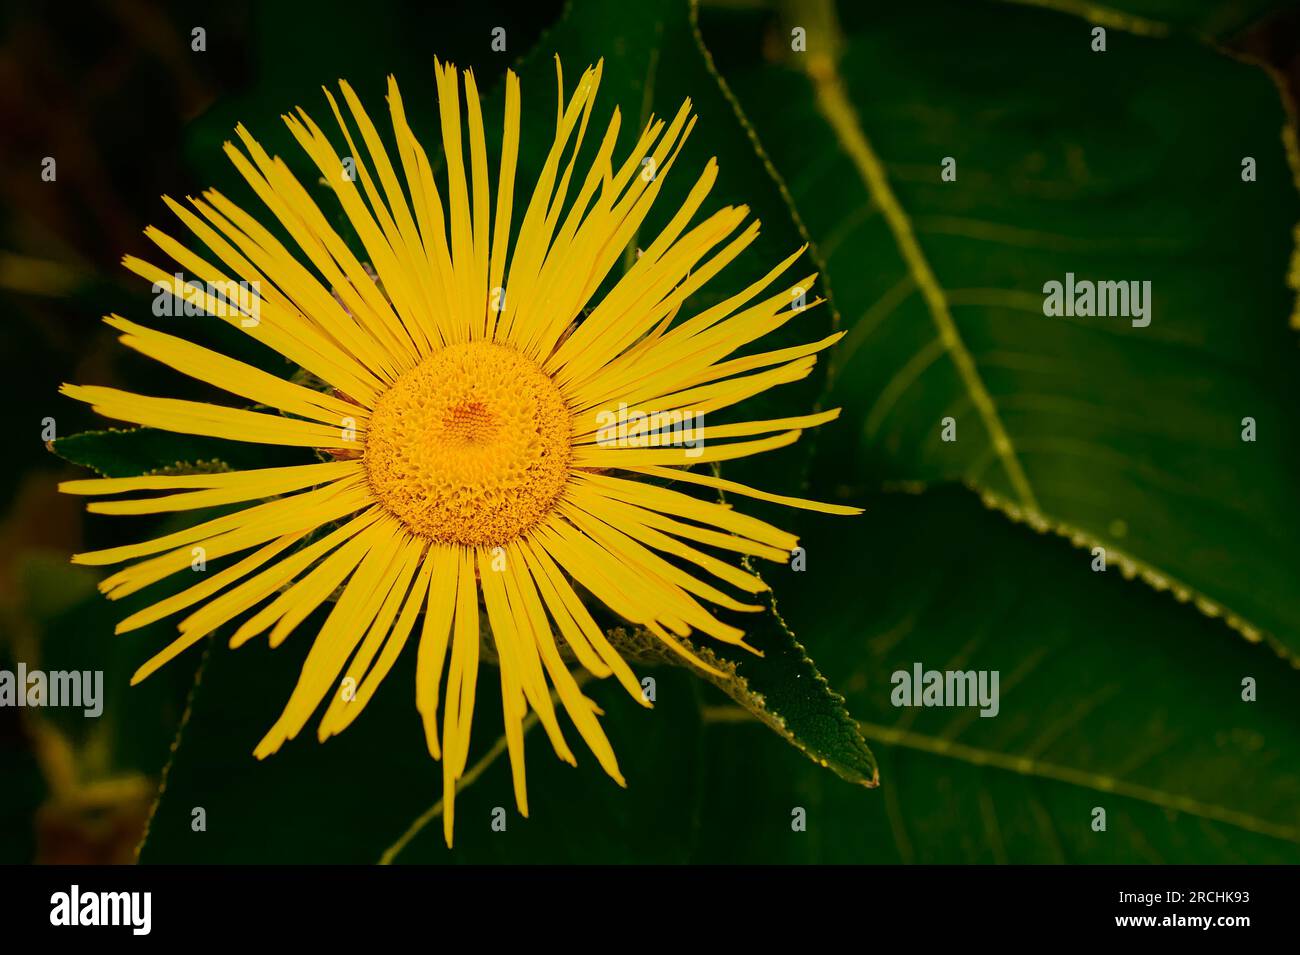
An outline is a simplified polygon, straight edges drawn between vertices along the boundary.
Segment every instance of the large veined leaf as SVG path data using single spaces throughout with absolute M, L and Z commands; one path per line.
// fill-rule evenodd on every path
M 848 334 L 833 358 L 829 401 L 846 406 L 818 467 L 851 489 L 885 479 L 916 482 L 960 477 L 1013 515 L 1106 551 L 1110 561 L 1289 653 L 1300 649 L 1300 601 L 1295 600 L 1300 505 L 1291 480 L 1300 461 L 1296 332 L 1286 326 L 1296 295 L 1286 282 L 1300 200 L 1283 140 L 1295 146 L 1278 90 L 1263 70 L 1182 35 L 1154 38 L 1111 29 L 1104 52 L 1094 52 L 1089 24 L 1073 16 L 1020 4 L 937 3 L 841 6 L 838 27 L 827 4 L 795 4 L 782 21 L 761 13 L 710 13 L 704 37 L 729 52 L 721 70 L 753 120 L 814 239 Z M 1044 286 L 1069 274 L 1080 280 L 1150 282 L 1149 325 L 1123 317 L 1047 317 Z M 806 21 L 807 53 L 790 52 L 790 29 Z M 956 180 L 941 177 L 944 158 L 955 160 Z M 1242 181 L 1246 159 L 1254 161 L 1255 181 Z
M 707 773 L 696 856 L 705 860 L 927 862 L 1300 862 L 1300 713 L 1293 669 L 1266 648 L 1224 635 L 1222 624 L 1108 571 L 1094 572 L 1066 542 L 1006 521 L 966 490 L 950 487 L 870 498 L 872 519 L 844 532 L 809 527 L 806 547 L 819 570 L 775 581 L 788 618 L 810 644 L 827 674 L 845 693 L 881 763 L 881 791 L 859 792 L 804 769 L 733 708 L 705 711 Z M 919 664 L 925 669 L 999 671 L 999 705 L 996 717 L 982 718 L 977 707 L 895 707 L 893 674 Z M 792 831 L 790 814 L 796 806 L 806 809 L 806 832 Z M 1256 701 L 1242 699 L 1246 678 L 1254 680 Z M 1097 808 L 1105 810 L 1105 832 L 1092 828 Z

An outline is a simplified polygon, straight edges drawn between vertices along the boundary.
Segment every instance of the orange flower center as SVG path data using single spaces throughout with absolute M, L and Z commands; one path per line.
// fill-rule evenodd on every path
M 414 534 L 437 542 L 473 546 L 497 546 L 515 539 L 548 513 L 561 493 L 569 471 L 573 418 L 555 382 L 534 362 L 509 346 L 487 342 L 471 342 L 444 347 L 404 374 L 375 403 L 367 429 L 364 460 L 371 488 L 380 502 Z

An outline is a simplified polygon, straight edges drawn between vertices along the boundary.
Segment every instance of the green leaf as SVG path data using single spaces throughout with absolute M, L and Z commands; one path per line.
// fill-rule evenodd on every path
M 836 685 L 842 687 L 881 763 L 882 791 L 876 795 L 837 785 L 767 742 L 764 731 L 723 711 L 705 710 L 708 781 L 701 811 L 698 862 L 1084 862 L 1251 863 L 1300 861 L 1300 712 L 1293 670 L 1266 648 L 1224 638 L 1220 623 L 1121 579 L 1113 569 L 1099 574 L 1066 543 L 1007 522 L 960 488 L 937 488 L 920 495 L 880 495 L 867 502 L 872 519 L 844 531 L 812 526 L 806 539 L 811 571 L 780 582 L 784 608 Z M 917 662 L 926 668 L 1000 672 L 997 718 L 981 718 L 976 707 L 894 707 L 894 672 L 910 673 Z M 807 809 L 807 832 L 791 831 L 792 807 Z M 1244 677 L 1256 680 L 1257 702 L 1242 701 Z M 1094 807 L 1106 809 L 1106 831 L 1092 830 Z
M 841 7 L 842 26 L 809 33 L 808 50 L 774 65 L 761 55 L 765 30 L 776 38 L 766 48 L 789 50 L 787 27 L 761 13 L 712 12 L 704 34 L 730 51 L 721 70 L 752 117 L 814 238 L 848 334 L 833 354 L 828 403 L 844 405 L 844 417 L 821 436 L 818 471 L 845 494 L 887 482 L 963 480 L 1012 516 L 1107 552 L 1109 561 L 1290 655 L 1300 651 L 1300 605 L 1293 582 L 1300 571 L 1300 502 L 1291 479 L 1300 460 L 1300 395 L 1295 332 L 1286 325 L 1296 294 L 1286 283 L 1300 201 L 1282 139 L 1295 143 L 1278 91 L 1265 71 L 1182 36 L 1154 39 L 1112 30 L 1105 53 L 1094 53 L 1078 18 L 1025 5 L 928 2 L 888 8 Z M 1129 319 L 1046 317 L 1044 283 L 1081 279 L 1151 281 L 1150 325 L 1136 328 Z M 824 4 L 799 4 L 791 16 L 833 25 Z M 1242 181 L 1242 157 L 1256 160 L 1259 181 Z M 939 178 L 944 156 L 956 159 L 956 181 Z M 945 418 L 954 420 L 956 441 L 942 440 Z M 1256 441 L 1242 440 L 1247 417 L 1255 422 Z
M 145 427 L 129 429 L 111 429 L 86 432 L 55 439 L 49 443 L 50 450 L 65 460 L 94 470 L 103 477 L 122 477 L 170 471 L 180 473 L 280 466 L 313 462 L 314 458 L 309 450 L 272 445 L 262 445 L 201 436 L 187 435 Z
M 715 685 L 749 713 L 819 765 L 830 769 L 847 781 L 873 788 L 880 783 L 875 758 L 845 706 L 844 698 L 834 691 L 779 613 L 774 596 L 768 592 L 765 612 L 752 616 L 731 615 L 727 621 L 744 628 L 746 643 L 761 652 L 761 656 L 713 641 L 681 640 L 685 646 L 722 675 L 700 670 L 665 647 L 659 639 L 639 628 L 631 633 L 619 628 L 610 633 L 612 642 L 627 658 L 685 666 Z

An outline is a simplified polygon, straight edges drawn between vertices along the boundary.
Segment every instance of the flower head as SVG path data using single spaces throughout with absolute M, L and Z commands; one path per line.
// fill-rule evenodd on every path
M 410 130 L 393 78 L 387 87 L 395 158 L 348 84 L 340 84 L 348 116 L 327 90 L 355 176 L 319 127 L 301 110 L 284 121 L 334 192 L 362 247 L 353 250 L 284 162 L 267 154 L 242 126 L 226 153 L 290 239 L 292 248 L 220 192 L 167 204 L 208 252 L 201 254 L 155 227 L 146 234 L 203 287 L 202 306 L 302 368 L 290 381 L 173 335 L 109 315 L 125 345 L 231 393 L 251 408 L 144 396 L 105 387 L 66 385 L 63 390 L 107 417 L 182 433 L 317 449 L 321 463 L 231 472 L 76 480 L 60 486 L 69 494 L 142 496 L 92 501 L 91 512 L 141 515 L 239 504 L 239 509 L 150 541 L 77 555 L 79 564 L 128 564 L 100 584 L 110 599 L 129 595 L 191 566 L 193 547 L 229 564 L 118 624 L 121 633 L 183 611 L 178 638 L 136 672 L 134 683 L 229 622 L 235 647 L 263 633 L 277 647 L 316 609 L 332 601 L 285 711 L 254 751 L 263 758 L 299 733 L 327 697 L 319 738 L 339 733 L 362 712 L 410 638 L 418 642 L 416 697 L 430 752 L 444 764 L 445 834 L 451 842 L 455 788 L 465 770 L 479 669 L 481 614 L 496 655 L 517 803 L 527 813 L 522 744 L 524 716 L 534 710 L 560 759 L 576 762 L 558 718 L 563 711 L 604 769 L 621 784 L 617 761 L 569 661 L 598 678 L 614 676 L 638 702 L 646 703 L 636 677 L 590 614 L 578 588 L 706 670 L 680 639 L 695 631 L 743 647 L 744 634 L 708 609 L 761 610 L 727 591 L 756 594 L 764 585 L 725 555 L 787 559 L 795 537 L 710 498 L 720 491 L 836 514 L 856 510 L 754 491 L 696 466 L 784 447 L 837 412 L 705 426 L 704 417 L 806 374 L 838 334 L 801 346 L 731 356 L 801 313 L 813 277 L 777 284 L 802 250 L 717 304 L 681 319 L 681 306 L 755 239 L 745 207 L 720 209 L 691 226 L 718 174 L 711 160 L 672 219 L 598 301 L 593 300 L 639 230 L 694 123 L 688 100 L 669 123 L 652 118 L 621 162 L 615 157 L 620 118 L 615 110 L 590 166 L 577 167 L 602 70 L 588 68 L 558 115 L 555 138 L 537 183 L 517 201 L 515 175 L 520 132 L 520 83 L 507 73 L 503 143 L 493 187 L 475 77 L 444 64 L 436 65 L 445 179 Z M 128 256 L 127 267 L 177 297 L 196 294 L 179 274 Z

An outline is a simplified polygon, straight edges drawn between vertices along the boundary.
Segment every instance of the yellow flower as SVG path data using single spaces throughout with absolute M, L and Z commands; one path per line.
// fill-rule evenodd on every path
M 705 670 L 679 639 L 695 631 L 743 647 L 743 631 L 717 620 L 704 605 L 756 612 L 708 580 L 752 594 L 764 588 L 758 579 L 708 550 L 786 561 L 797 538 L 707 497 L 722 492 L 833 513 L 858 510 L 769 494 L 688 467 L 779 449 L 839 412 L 705 426 L 702 419 L 776 385 L 801 379 L 838 334 L 806 345 L 728 357 L 801 313 L 814 276 L 771 288 L 802 248 L 747 288 L 680 322 L 680 305 L 746 248 L 759 232 L 745 207 L 725 207 L 688 229 L 718 175 L 711 160 L 671 221 L 597 303 L 592 298 L 636 235 L 694 123 L 688 100 L 670 122 L 651 119 L 622 163 L 616 163 L 617 110 L 585 175 L 573 176 L 601 75 L 601 64 L 587 70 L 558 114 L 554 144 L 524 209 L 508 264 L 520 120 L 519 79 L 506 76 L 504 135 L 493 210 L 483 119 L 473 73 L 464 73 L 464 117 L 457 69 L 436 64 L 446 183 L 408 127 L 397 85 L 389 78 L 388 99 L 400 173 L 350 86 L 339 84 L 354 126 L 325 91 L 350 152 L 346 161 L 302 110 L 284 121 L 335 192 L 364 249 L 364 265 L 282 160 L 269 156 L 241 125 L 226 152 L 297 248 L 293 249 L 215 190 L 169 206 L 211 254 L 206 258 L 154 227 L 148 236 L 192 279 L 128 256 L 125 265 L 169 294 L 194 301 L 302 367 L 306 383 L 288 381 L 188 341 L 109 315 L 125 345 L 275 413 L 68 384 L 62 390 L 110 418 L 183 433 L 318 449 L 323 463 L 237 472 L 78 480 L 60 486 L 70 494 L 170 493 L 90 503 L 94 513 L 146 514 L 260 502 L 152 541 L 76 555 L 80 564 L 133 562 L 101 583 L 114 600 L 189 568 L 198 547 L 207 561 L 242 553 L 241 559 L 120 623 L 122 633 L 190 608 L 177 639 L 135 673 L 138 681 L 241 614 L 232 647 L 267 631 L 274 647 L 338 591 L 283 714 L 254 751 L 261 759 L 298 734 L 327 696 L 319 739 L 339 733 L 362 712 L 420 620 L 415 693 L 430 752 L 444 764 L 445 836 L 451 845 L 454 789 L 466 766 L 480 655 L 480 614 L 485 611 L 497 659 L 517 804 L 527 814 L 522 742 L 525 713 L 534 709 L 560 759 L 575 763 L 557 718 L 556 699 L 605 771 L 623 785 L 613 752 L 566 659 L 599 678 L 613 676 L 643 704 L 641 685 L 580 600 L 574 583 Z M 666 486 L 667 481 L 702 489 L 703 498 Z

